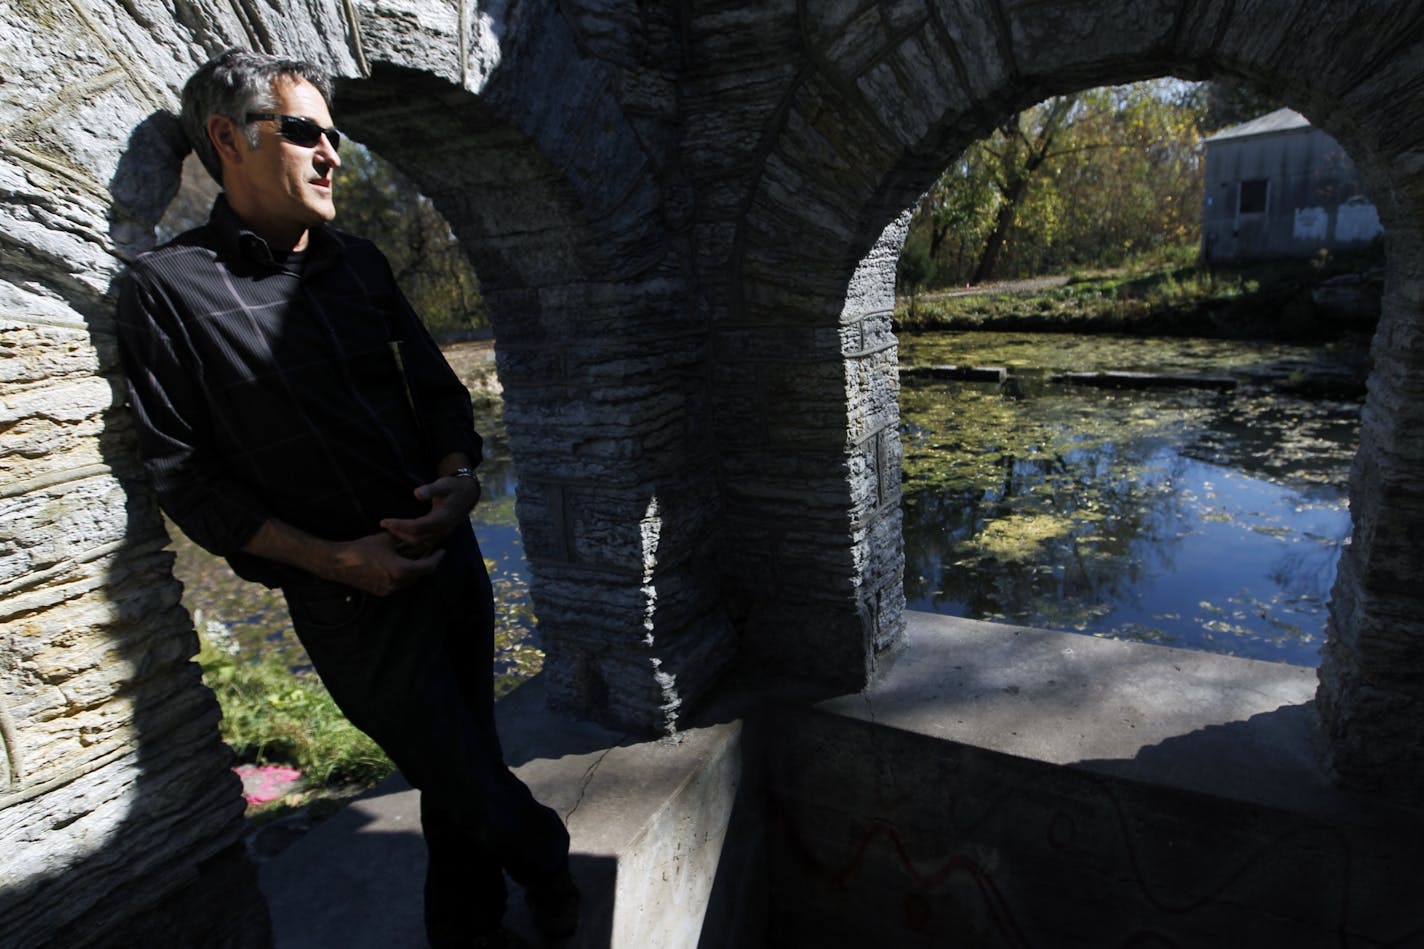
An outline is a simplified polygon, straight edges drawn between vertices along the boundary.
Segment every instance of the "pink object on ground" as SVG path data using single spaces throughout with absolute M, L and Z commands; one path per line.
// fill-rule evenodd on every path
M 245 764 L 234 767 L 234 771 L 242 780 L 244 797 L 249 805 L 267 803 L 280 798 L 297 787 L 301 780 L 301 771 L 287 767 L 272 765 L 257 765 Z

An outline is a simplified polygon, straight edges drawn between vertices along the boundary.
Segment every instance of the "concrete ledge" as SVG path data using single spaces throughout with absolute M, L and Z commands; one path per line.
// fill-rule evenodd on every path
M 1048 763 L 1088 767 L 1128 778 L 1278 806 L 1332 807 L 1335 793 L 1318 761 L 1314 716 L 1309 710 L 1316 687 L 1315 669 L 1200 652 L 920 613 L 908 613 L 905 646 L 863 696 L 837 698 L 819 705 L 823 710 L 970 746 Z
M 570 721 L 547 710 L 538 678 L 499 702 L 497 711 L 506 758 L 539 798 L 564 815 L 573 841 L 572 867 L 585 896 L 583 920 L 571 947 L 696 947 L 705 927 L 725 935 L 739 926 L 764 929 L 756 894 L 765 894 L 764 877 L 749 899 L 741 899 L 740 884 L 758 878 L 755 840 L 727 840 L 743 779 L 742 726 L 738 720 L 686 731 L 675 741 L 638 742 L 590 723 Z M 326 949 L 330 947 L 400 949 L 425 947 L 420 904 L 425 852 L 419 826 L 418 795 L 397 776 L 329 820 L 261 869 L 262 886 L 270 904 L 278 949 Z M 537 945 L 519 887 L 512 886 L 507 926 Z M 715 920 L 707 917 L 716 896 Z
M 1424 815 L 1332 789 L 1315 755 L 1314 669 L 910 613 L 905 649 L 864 694 L 782 706 L 767 740 L 773 906 L 771 944 L 795 938 L 831 944 L 1038 946 L 1405 945 L 1424 937 L 1424 910 L 1412 894 L 1424 841 Z

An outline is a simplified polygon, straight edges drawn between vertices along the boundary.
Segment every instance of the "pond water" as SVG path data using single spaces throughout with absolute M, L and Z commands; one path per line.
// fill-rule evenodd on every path
M 901 366 L 994 366 L 1008 369 L 1010 383 L 939 381 L 905 371 L 901 389 L 907 599 L 913 609 L 1311 665 L 1317 665 L 1336 564 L 1351 531 L 1345 489 L 1358 435 L 1359 401 L 1290 395 L 1306 377 L 1347 384 L 1363 371 L 1360 346 L 1308 347 L 1194 339 L 1164 340 L 1093 336 L 971 333 L 910 336 L 901 340 Z M 1094 388 L 1051 380 L 1056 373 L 1118 371 L 1232 378 L 1238 386 L 1230 392 L 1181 387 L 1137 391 Z

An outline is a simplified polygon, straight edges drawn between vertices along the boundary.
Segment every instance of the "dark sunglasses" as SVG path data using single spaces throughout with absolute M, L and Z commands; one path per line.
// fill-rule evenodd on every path
M 245 118 L 248 123 L 265 120 L 274 120 L 279 122 L 278 134 L 289 141 L 301 147 L 315 147 L 323 134 L 327 136 L 333 150 L 339 149 L 342 134 L 334 127 L 324 129 L 315 122 L 302 117 L 284 114 L 261 112 L 248 112 Z

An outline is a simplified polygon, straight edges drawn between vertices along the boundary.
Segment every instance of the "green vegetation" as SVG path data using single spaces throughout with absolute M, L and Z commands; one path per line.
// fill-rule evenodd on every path
M 1200 87 L 1174 80 L 1159 80 L 1053 97 L 1002 122 L 988 137 L 971 145 L 935 182 L 918 205 L 906 243 L 906 257 L 922 255 L 932 273 L 915 282 L 902 270 L 902 292 L 917 283 L 927 286 L 957 286 L 1083 267 L 1113 267 L 1142 252 L 1197 242 L 1202 171 L 1199 147 L 1203 114 Z
M 215 693 L 223 713 L 221 735 L 240 760 L 263 764 L 287 764 L 301 770 L 308 786 L 371 786 L 392 772 L 395 767 L 375 743 L 347 721 L 317 676 L 308 670 L 295 672 L 279 654 L 245 658 L 223 623 L 209 619 L 200 630 L 201 649 L 198 658 L 206 682 Z
M 1276 109 L 1279 105 L 1247 88 L 1224 82 L 1193 83 L 1167 78 L 1052 97 L 1005 120 L 960 155 L 931 186 L 916 208 L 902 254 L 899 286 L 901 294 L 1088 268 L 1114 268 L 1146 253 L 1171 253 L 1199 242 L 1203 136 Z
M 1148 335 L 1319 340 L 1370 327 L 1352 326 L 1318 313 L 1311 299 L 1311 288 L 1338 274 L 1369 272 L 1382 262 L 1377 255 L 1297 261 L 1285 260 L 1206 268 L 1182 262 L 1193 257 L 1195 248 L 1165 248 L 1116 269 L 1075 273 L 1070 276 L 926 295 L 899 301 L 894 315 L 902 331 L 969 330 L 1107 332 Z

